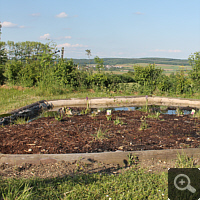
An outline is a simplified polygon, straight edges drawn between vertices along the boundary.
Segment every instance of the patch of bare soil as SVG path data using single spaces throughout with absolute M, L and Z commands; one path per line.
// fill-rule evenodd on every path
M 200 144 L 200 120 L 189 115 L 180 116 L 172 115 L 166 115 L 160 114 L 159 119 L 151 118 L 147 118 L 148 113 L 137 111 L 114 111 L 109 121 L 104 111 L 95 116 L 87 115 L 80 115 L 66 116 L 60 121 L 52 117 L 40 118 L 27 124 L 17 125 L 7 125 L 0 128 L 0 153 L 7 154 L 59 154 L 74 153 L 97 152 L 122 150 L 123 151 L 153 150 L 166 149 L 199 148 Z M 26 173 L 30 176 L 45 176 L 46 177 L 72 173 L 82 169 L 78 166 L 83 165 L 81 168 L 87 172 L 95 172 L 103 170 L 114 171 L 119 170 L 118 166 L 102 165 L 102 169 L 97 162 L 90 162 L 87 167 L 85 164 L 70 163 L 62 162 L 58 164 L 49 164 L 36 166 L 27 164 L 23 166 L 18 166 L 12 167 L 5 164 L 0 167 L 0 176 L 16 176 L 27 176 Z M 40 167 L 41 171 L 39 175 L 37 171 Z

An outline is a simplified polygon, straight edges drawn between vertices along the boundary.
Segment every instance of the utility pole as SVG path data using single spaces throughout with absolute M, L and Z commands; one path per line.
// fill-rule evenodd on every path
M 63 59 L 64 53 L 64 47 L 62 47 L 61 52 L 61 59 Z

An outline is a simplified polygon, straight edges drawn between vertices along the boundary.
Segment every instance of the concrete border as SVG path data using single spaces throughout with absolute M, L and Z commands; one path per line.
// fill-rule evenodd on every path
M 117 97 L 107 98 L 89 98 L 88 101 L 84 98 L 74 98 L 59 100 L 51 100 L 47 102 L 55 107 L 62 107 L 66 106 L 71 107 L 73 106 L 86 107 L 87 103 L 89 103 L 90 108 L 103 107 L 110 107 L 131 106 L 137 106 L 146 105 L 146 96 L 125 96 L 121 97 L 115 96 Z M 172 106 L 187 107 L 191 107 L 200 108 L 200 100 L 194 99 L 188 99 L 178 98 L 149 96 L 148 99 L 148 105 L 155 105 Z
M 140 163 L 141 163 L 154 160 L 155 161 L 164 162 L 172 162 L 172 161 L 177 159 L 177 154 L 179 153 L 180 154 L 184 153 L 185 154 L 189 157 L 193 157 L 195 159 L 199 159 L 200 162 L 200 148 L 189 148 L 187 149 L 177 149 L 157 150 L 135 151 L 128 151 L 124 152 L 120 151 L 113 152 L 91 153 L 86 153 L 64 154 L 0 154 L 0 164 L 4 163 L 14 165 L 20 165 L 24 163 L 38 164 L 55 163 L 61 161 L 66 161 L 70 162 L 79 161 L 87 163 L 90 163 L 92 159 L 93 160 L 107 164 L 119 164 L 119 166 L 123 166 L 128 162 L 128 158 L 127 155 L 131 154 L 137 157 Z

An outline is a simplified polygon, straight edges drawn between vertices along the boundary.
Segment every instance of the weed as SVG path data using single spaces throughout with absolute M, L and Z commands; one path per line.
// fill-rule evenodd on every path
M 137 159 L 138 161 L 137 156 L 135 156 L 130 153 L 126 156 L 128 157 L 128 162 L 129 166 L 133 165 L 133 164 L 137 163 Z
M 25 119 L 27 118 L 19 118 L 21 117 L 17 118 L 14 122 L 14 124 L 25 124 L 29 121 Z
M 200 118 L 200 109 L 199 111 L 194 113 L 193 116 L 194 117 Z
M 62 121 L 63 117 L 63 113 L 61 113 L 56 116 L 55 117 L 56 120 L 58 121 Z
M 158 120 L 160 120 L 159 115 L 160 117 L 160 113 L 158 112 L 154 113 L 156 114 L 150 114 L 152 115 L 148 114 L 147 118 L 154 118 Z
M 183 111 L 178 107 L 176 110 L 177 116 L 183 115 Z
M 148 128 L 148 125 L 146 121 L 146 115 L 145 117 L 143 116 L 139 119 L 141 120 L 141 124 L 139 130 L 144 130 Z
M 117 125 L 121 125 L 125 124 L 122 120 L 121 121 L 119 117 L 116 117 L 115 121 L 114 119 L 114 124 Z
M 106 115 L 107 121 L 111 121 L 112 117 L 112 115 Z
M 99 128 L 96 133 L 97 134 L 92 134 L 92 136 L 94 136 L 96 140 L 102 140 L 106 138 L 107 137 L 105 137 L 108 130 L 103 131 L 100 126 Z

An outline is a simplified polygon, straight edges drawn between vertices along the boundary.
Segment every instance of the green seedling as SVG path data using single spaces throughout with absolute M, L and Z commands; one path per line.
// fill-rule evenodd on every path
M 141 119 L 141 124 L 139 130 L 144 130 L 148 128 L 148 125 L 146 121 L 146 115 L 145 117 L 143 116 L 139 119 Z
M 14 122 L 14 124 L 25 124 L 29 121 L 25 119 L 27 118 L 19 118 L 21 117 L 17 118 Z
M 154 113 L 156 114 L 148 114 L 147 118 L 153 118 L 159 120 L 160 120 L 159 115 L 160 117 L 160 113 L 158 112 Z
M 178 107 L 176 110 L 177 116 L 183 115 L 183 111 Z
M 63 117 L 63 114 L 61 113 L 56 116 L 55 115 L 55 119 L 58 121 L 61 121 Z
M 128 157 L 128 162 L 129 166 L 130 166 L 136 163 L 138 159 L 137 160 L 137 156 L 135 156 L 130 153 L 126 156 Z
M 121 121 L 119 117 L 116 117 L 116 120 L 114 120 L 114 124 L 117 125 L 121 125 L 125 124 L 122 120 Z
M 107 121 L 111 121 L 112 117 L 112 115 L 106 115 Z

